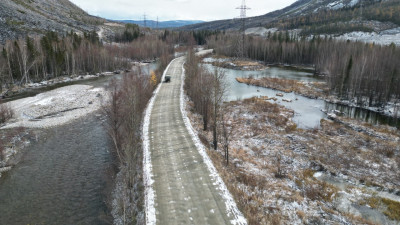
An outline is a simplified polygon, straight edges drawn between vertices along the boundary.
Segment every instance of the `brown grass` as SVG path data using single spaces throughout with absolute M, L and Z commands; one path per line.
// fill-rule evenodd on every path
M 3 103 L 3 105 L 0 99 L 0 125 L 6 122 L 14 117 L 14 111 L 7 103 Z
M 390 219 L 400 221 L 400 203 L 389 199 L 383 198 L 382 201 L 387 207 L 387 208 L 384 212 L 384 214 L 390 218 Z
M 303 202 L 305 198 L 322 207 L 327 214 L 343 215 L 352 222 L 358 221 L 364 224 L 372 224 L 360 218 L 342 213 L 331 207 L 331 203 L 338 189 L 313 177 L 314 171 L 310 169 L 295 171 L 291 170 L 290 162 L 281 161 L 284 178 L 279 180 L 274 176 L 277 172 L 276 151 L 282 147 L 285 158 L 296 158 L 304 154 L 308 159 L 324 166 L 323 170 L 332 173 L 342 173 L 354 179 L 365 180 L 366 185 L 375 185 L 382 183 L 383 187 L 387 187 L 387 179 L 396 183 L 400 176 L 391 174 L 400 167 L 399 149 L 397 140 L 398 134 L 388 129 L 388 134 L 379 134 L 379 127 L 373 126 L 368 127 L 371 132 L 361 132 L 348 126 L 328 120 L 321 120 L 321 127 L 310 130 L 297 129 L 290 119 L 291 111 L 276 104 L 266 101 L 267 97 L 253 98 L 227 103 L 227 109 L 232 120 L 236 125 L 234 140 L 251 139 L 254 135 L 258 135 L 257 139 L 266 139 L 265 143 L 234 146 L 230 152 L 231 158 L 234 163 L 226 167 L 223 162 L 223 155 L 219 152 L 212 151 L 214 164 L 221 164 L 217 168 L 250 224 L 268 224 L 281 223 L 285 224 L 290 219 L 285 217 L 279 206 L 269 206 L 268 201 L 275 199 L 287 202 Z M 388 216 L 396 215 L 397 205 L 380 203 Z M 305 212 L 294 212 L 303 221 L 308 222 L 317 220 Z M 388 162 L 392 163 L 391 170 L 384 166 L 376 168 L 371 168 L 371 162 L 381 165 Z M 245 169 L 251 166 L 262 170 L 262 176 Z M 293 180 L 297 186 L 296 190 L 287 186 L 286 180 Z M 275 196 L 261 194 L 260 189 L 265 193 L 280 190 Z M 371 177 L 371 171 L 381 173 L 383 177 Z M 304 150 L 299 153 L 292 150 L 297 147 Z M 349 121 L 348 123 L 362 127 L 362 124 Z M 197 123 L 201 123 L 200 119 L 196 117 Z M 209 134 L 204 136 L 210 138 Z M 249 119 L 249 114 L 253 119 Z
M 226 165 L 222 156 L 222 155 L 215 151 L 207 151 L 214 164 L 228 188 L 230 192 L 233 196 L 238 205 L 239 209 L 243 212 L 248 221 L 248 225 L 269 224 L 265 220 L 265 218 L 270 217 L 269 213 L 265 211 L 263 205 L 263 201 L 256 196 L 250 194 L 241 189 L 238 183 L 242 183 L 254 188 L 259 184 L 264 185 L 264 179 L 257 177 L 251 176 L 247 174 L 243 171 L 236 167 L 231 164 L 227 167 Z M 264 223 L 260 221 L 265 221 Z
M 269 88 L 281 91 L 287 93 L 294 92 L 298 94 L 312 98 L 324 97 L 328 97 L 328 92 L 325 83 L 318 82 L 310 83 L 310 85 L 306 85 L 300 81 L 284 79 L 276 78 L 272 78 L 266 77 L 258 79 L 255 79 L 251 77 L 247 78 L 237 77 L 236 79 L 239 83 L 243 83 L 256 86 Z

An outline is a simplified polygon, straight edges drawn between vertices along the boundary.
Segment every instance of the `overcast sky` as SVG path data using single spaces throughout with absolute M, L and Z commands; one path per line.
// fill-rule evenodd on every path
M 240 16 L 240 11 L 235 8 L 241 5 L 242 0 L 69 0 L 77 5 L 92 15 L 99 16 L 109 19 L 123 19 L 142 20 L 145 13 L 148 20 L 156 20 L 158 15 L 160 21 L 171 20 L 201 20 L 208 21 L 222 19 L 228 19 Z M 272 11 L 286 7 L 297 0 L 247 0 L 246 3 L 251 8 L 246 15 L 253 16 L 262 15 Z

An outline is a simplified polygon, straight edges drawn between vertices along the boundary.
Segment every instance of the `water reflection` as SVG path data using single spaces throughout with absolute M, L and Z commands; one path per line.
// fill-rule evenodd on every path
M 328 103 L 323 100 L 313 99 L 308 98 L 292 93 L 284 93 L 283 98 L 275 95 L 282 92 L 267 88 L 263 88 L 240 83 L 236 81 L 236 77 L 247 77 L 252 76 L 256 78 L 268 77 L 290 79 L 309 82 L 322 81 L 322 79 L 315 76 L 312 73 L 302 72 L 275 67 L 271 67 L 261 71 L 244 71 L 222 68 L 220 69 L 226 73 L 226 80 L 229 85 L 227 100 L 230 101 L 249 98 L 257 96 L 262 96 L 275 97 L 278 99 L 277 103 L 295 111 L 293 121 L 297 124 L 299 128 L 309 129 L 310 128 L 319 127 L 320 121 L 328 116 L 323 112 L 331 112 L 334 110 L 342 111 L 344 115 L 374 124 L 386 124 L 400 128 L 400 121 L 391 117 L 368 110 L 356 107 L 352 107 L 339 104 Z M 204 64 L 207 69 L 214 71 L 216 67 L 210 64 Z M 293 102 L 285 102 L 283 99 L 291 100 Z

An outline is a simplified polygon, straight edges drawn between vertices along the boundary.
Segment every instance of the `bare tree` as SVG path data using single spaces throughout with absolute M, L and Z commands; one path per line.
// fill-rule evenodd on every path
M 228 111 L 227 111 L 224 106 L 221 113 L 220 132 L 219 131 L 220 135 L 221 144 L 223 148 L 225 156 L 226 164 L 227 166 L 229 163 L 229 154 L 230 146 L 232 139 L 233 132 L 235 128 L 233 123 L 229 120 L 229 116 L 227 114 Z
M 29 77 L 29 72 L 34 65 L 36 61 L 35 60 L 35 53 L 31 51 L 34 51 L 32 40 L 28 37 L 27 36 L 26 40 L 20 39 L 16 42 L 17 44 L 17 49 L 19 50 L 18 55 L 20 60 L 21 70 L 21 77 L 22 77 L 20 82 L 21 84 L 26 83 L 30 80 Z
M 122 124 L 123 120 L 121 118 L 122 114 L 121 111 L 121 107 L 123 103 L 122 100 L 122 96 L 116 79 L 112 79 L 108 87 L 109 91 L 109 102 L 103 106 L 103 110 L 107 118 L 106 123 L 107 121 L 106 128 L 108 133 L 113 142 L 115 150 L 119 163 L 123 163 L 125 160 L 125 154 L 122 152 L 121 145 L 122 140 L 121 139 L 120 128 Z
M 212 119 L 213 125 L 212 124 L 213 134 L 213 145 L 215 150 L 217 150 L 218 146 L 218 131 L 217 133 L 218 127 L 217 129 L 221 116 L 221 110 L 223 102 L 224 102 L 227 91 L 227 84 L 225 80 L 225 74 L 223 70 L 219 68 L 216 68 L 213 75 L 212 86 L 213 90 L 212 91 L 212 115 L 213 121 Z

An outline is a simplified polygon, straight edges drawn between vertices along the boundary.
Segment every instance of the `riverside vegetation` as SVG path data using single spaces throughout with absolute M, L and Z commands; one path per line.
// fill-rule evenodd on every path
M 400 78 L 400 49 L 394 45 L 387 46 L 341 41 L 325 38 L 315 37 L 310 40 L 302 38 L 294 37 L 284 33 L 276 33 L 271 38 L 267 39 L 259 37 L 246 37 L 245 57 L 263 62 L 267 64 L 277 64 L 306 65 L 314 67 L 316 74 L 324 76 L 329 89 L 329 93 L 335 95 L 342 100 L 347 100 L 361 106 L 370 107 L 374 106 L 379 107 L 383 107 L 390 103 L 397 103 L 400 98 Z M 210 48 L 214 48 L 217 54 L 233 57 L 237 57 L 238 47 L 237 41 L 239 36 L 232 34 L 221 34 L 210 37 L 207 43 Z
M 370 206 L 391 220 L 397 221 L 398 201 L 395 194 L 399 189 L 400 183 L 397 171 L 400 167 L 399 149 L 398 144 L 400 135 L 397 129 L 384 126 L 374 126 L 346 118 L 338 118 L 335 122 L 328 120 L 321 120 L 321 127 L 308 130 L 298 129 L 292 119 L 294 112 L 260 97 L 224 103 L 224 116 L 230 136 L 229 148 L 230 164 L 226 164 L 224 145 L 221 143 L 217 151 L 209 150 L 209 154 L 239 206 L 250 224 L 337 223 L 342 224 L 351 223 L 358 224 L 381 223 L 387 219 L 370 218 L 365 214 L 359 213 L 356 209 Z M 189 102 L 187 109 L 192 122 L 205 146 L 212 147 L 212 132 L 203 129 L 203 118 L 195 109 L 195 104 Z M 322 174 L 330 179 L 319 179 Z M 223 132 L 218 137 L 223 140 Z
M 212 130 L 206 129 L 202 102 L 195 98 L 190 88 L 188 106 L 189 116 L 204 145 L 218 150 L 208 152 L 250 224 L 334 223 L 379 224 L 389 220 L 396 224 L 398 220 L 399 199 L 396 197 L 400 186 L 398 172 L 400 165 L 398 141 L 400 137 L 397 129 L 386 126 L 372 125 L 343 117 L 335 117 L 331 120 L 321 120 L 321 127 L 308 130 L 298 129 L 292 120 L 293 111 L 269 102 L 264 98 L 253 98 L 221 104 L 223 121 L 219 121 L 217 125 L 229 132 L 228 153 L 223 145 L 224 131 L 218 134 L 218 148 L 214 148 L 214 135 Z M 316 37 L 311 40 L 295 38 L 278 33 L 269 39 L 254 37 L 246 37 L 247 46 L 244 53 L 247 57 L 269 64 L 289 64 L 313 66 L 317 74 L 325 76 L 326 82 L 307 84 L 300 82 L 274 78 L 252 79 L 239 79 L 239 81 L 289 92 L 294 91 L 313 98 L 331 95 L 342 100 L 347 100 L 364 107 L 373 106 L 381 107 L 389 104 L 398 103 L 399 97 L 398 57 L 400 53 L 398 47 L 348 42 Z M 207 45 L 223 56 L 235 57 L 238 51 L 237 37 L 233 34 L 218 34 L 208 39 Z M 197 73 L 187 68 L 187 78 Z M 227 165 L 226 154 L 229 153 L 231 163 Z M 371 211 L 363 211 L 366 206 Z M 371 217 L 369 212 L 377 216 Z
M 113 215 L 115 219 L 115 224 L 141 224 L 145 222 L 144 211 L 144 197 L 143 174 L 143 168 L 142 161 L 143 157 L 141 128 L 143 121 L 143 113 L 154 90 L 161 81 L 162 73 L 171 59 L 171 54 L 160 57 L 160 65 L 157 71 L 147 74 L 140 70 L 135 71 L 124 75 L 122 81 L 112 80 L 108 88 L 110 93 L 109 100 L 103 108 L 103 110 L 107 118 L 106 128 L 114 145 L 113 152 L 119 172 L 116 179 L 116 188 L 114 193 L 113 208 Z

